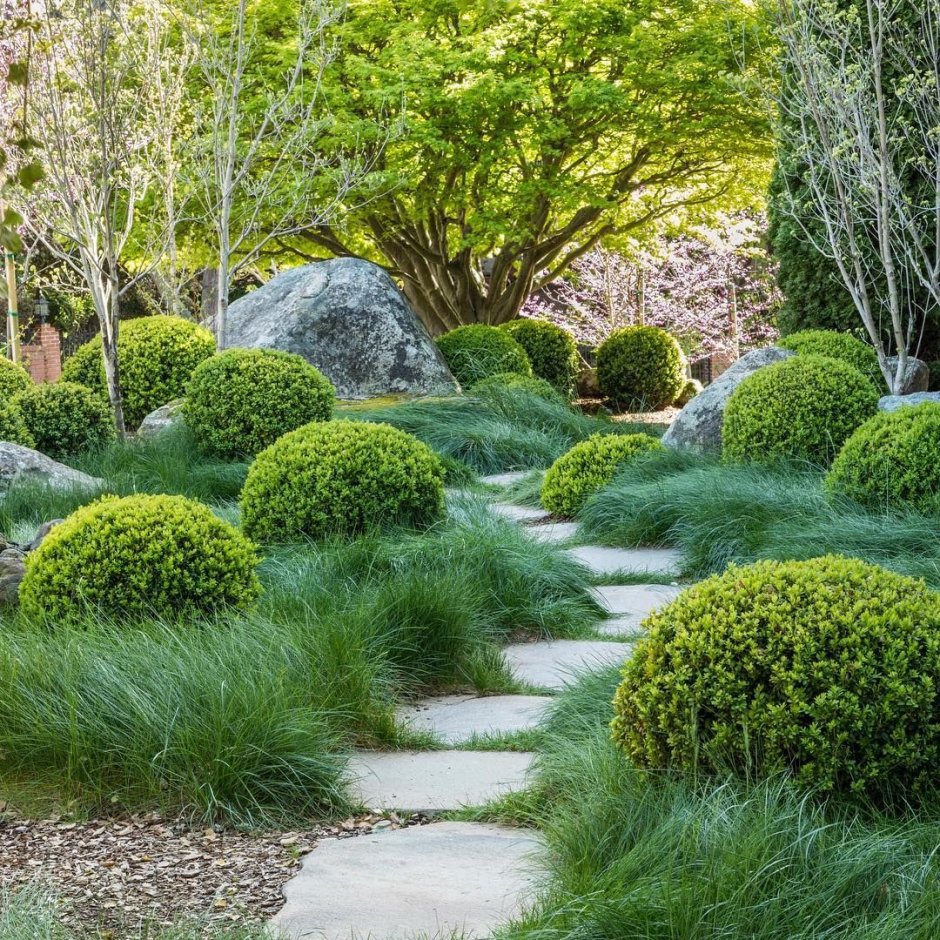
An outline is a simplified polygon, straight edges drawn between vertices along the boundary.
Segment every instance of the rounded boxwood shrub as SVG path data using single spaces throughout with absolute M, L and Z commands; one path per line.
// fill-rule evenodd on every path
M 528 318 L 519 318 L 501 327 L 524 349 L 529 359 L 534 376 L 548 382 L 564 395 L 570 395 L 574 388 L 579 369 L 579 357 L 574 337 L 564 329 L 547 321 Z
M 903 407 L 893 412 L 880 412 L 866 422 L 851 435 L 838 454 L 826 478 L 828 490 L 846 495 L 869 508 L 879 510 L 909 507 L 923 512 L 936 508 L 940 497 L 940 404 L 928 402 L 914 407 Z
M 673 404 L 677 407 L 682 408 L 700 394 L 704 390 L 701 382 L 695 379 L 688 379 L 685 383 L 682 390 Z
M 330 420 L 335 401 L 335 390 L 327 378 L 299 355 L 277 350 L 233 348 L 217 355 L 201 364 L 193 374 L 182 410 L 185 423 L 201 450 L 212 455 L 229 458 L 256 454 L 285 434 L 311 422 Z
M 800 354 L 816 354 L 843 361 L 854 367 L 873 382 L 876 388 L 881 389 L 885 383 L 879 366 L 876 352 L 872 347 L 851 334 L 839 332 L 832 330 L 810 329 L 794 333 L 781 339 L 777 345 Z
M 24 423 L 34 441 L 36 449 L 55 458 L 67 457 L 100 447 L 114 438 L 115 432 L 112 415 L 108 406 L 98 393 L 80 384 L 69 382 L 34 385 L 13 397 L 12 404 L 20 413 Z
M 82 507 L 50 531 L 37 550 L 27 556 L 25 576 L 20 588 L 20 603 L 26 615 L 66 621 L 90 612 L 119 620 L 138 617 L 176 617 L 209 614 L 230 607 L 247 607 L 260 593 L 255 550 L 247 538 L 201 503 L 180 496 L 158 495 L 138 495 L 122 498 L 109 497 Z
M 36 448 L 36 442 L 26 425 L 21 411 L 13 402 L 5 404 L 0 404 L 0 441 L 13 443 L 32 448 Z
M 528 376 L 532 376 L 532 366 L 522 346 L 503 330 L 496 327 L 480 324 L 459 327 L 437 338 L 436 342 L 450 370 L 462 387 L 469 388 L 483 379 L 493 375 L 510 372 Z
M 656 411 L 671 406 L 685 386 L 685 359 L 677 341 L 667 332 L 656 327 L 636 326 L 614 330 L 597 350 L 596 361 L 597 380 L 602 394 L 624 408 L 637 411 Z
M 19 392 L 26 390 L 34 384 L 29 374 L 24 367 L 4 357 L 0 357 L 0 401 L 7 401 Z
M 731 395 L 725 408 L 722 432 L 722 453 L 725 460 L 769 462 L 781 458 L 804 459 L 820 465 L 828 465 L 848 437 L 877 410 L 879 395 L 872 383 L 855 368 L 841 361 L 807 353 L 763 368 L 746 378 Z
M 472 394 L 480 394 L 485 395 L 489 393 L 519 390 L 551 402 L 565 402 L 564 396 L 556 388 L 544 379 L 521 375 L 517 373 L 499 373 L 475 383 L 470 390 Z
M 790 771 L 800 784 L 822 791 L 858 792 L 875 797 L 893 789 L 910 792 L 933 781 L 940 752 L 940 596 L 918 581 L 857 560 L 830 556 L 806 561 L 766 562 L 730 569 L 684 591 L 673 603 L 651 615 L 644 623 L 647 632 L 623 672 L 623 681 L 616 694 L 613 736 L 637 765 L 659 769 L 737 771 L 758 776 Z
M 387 425 L 341 420 L 311 424 L 285 435 L 257 456 L 250 468 L 241 496 L 242 520 L 247 534 L 261 542 L 285 542 L 352 534 L 393 523 L 423 526 L 441 517 L 444 508 L 443 465 L 431 449 L 411 435 Z
M 545 475 L 541 492 L 542 505 L 551 513 L 568 517 L 576 515 L 590 496 L 610 483 L 619 470 L 642 454 L 665 449 L 658 440 L 646 434 L 612 435 L 596 434 L 577 444 L 554 462 Z
M 173 316 L 157 315 L 124 321 L 120 324 L 118 346 L 125 423 L 130 428 L 136 428 L 149 413 L 182 396 L 187 383 L 196 367 L 215 353 L 215 340 L 210 332 L 197 324 Z M 63 369 L 63 379 L 80 383 L 99 392 L 107 399 L 101 337 L 99 335 L 80 347 L 66 362 Z

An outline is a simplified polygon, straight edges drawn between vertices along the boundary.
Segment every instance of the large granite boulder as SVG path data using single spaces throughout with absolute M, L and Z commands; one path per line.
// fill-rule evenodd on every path
M 892 412 L 905 407 L 913 407 L 928 402 L 940 405 L 940 392 L 921 392 L 903 395 L 890 395 L 882 397 L 878 404 L 879 411 Z
M 322 371 L 333 383 L 340 399 L 363 399 L 390 394 L 441 395 L 454 393 L 459 388 L 434 342 L 388 274 L 374 264 L 357 259 L 339 258 L 295 268 L 275 277 L 263 287 L 231 303 L 227 315 L 224 346 L 274 348 L 298 354 Z
M 27 482 L 48 486 L 54 489 L 64 489 L 83 488 L 91 490 L 101 489 L 106 485 L 103 480 L 91 476 L 60 463 L 37 451 L 11 442 L 0 441 L 0 492 L 7 490 L 13 485 Z
M 724 409 L 730 396 L 743 380 L 763 367 L 782 361 L 795 355 L 792 351 L 776 347 L 766 347 L 748 352 L 700 393 L 684 406 L 662 439 L 664 445 L 673 449 L 712 452 L 720 450 Z
M 926 393 L 929 387 L 930 373 L 928 364 L 922 360 L 914 357 L 909 357 L 906 366 L 905 375 L 899 395 L 905 396 L 916 393 Z M 898 357 L 893 356 L 886 359 L 893 373 L 897 367 Z

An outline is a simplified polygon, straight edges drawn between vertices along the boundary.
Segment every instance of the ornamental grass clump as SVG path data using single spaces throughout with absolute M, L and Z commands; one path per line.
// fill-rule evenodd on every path
M 564 400 L 561 393 L 549 382 L 541 378 L 526 376 L 515 373 L 499 373 L 474 384 L 470 390 L 472 395 L 484 395 L 509 391 L 522 391 L 549 402 L 559 402 Z
M 842 361 L 854 367 L 873 382 L 876 388 L 881 389 L 885 384 L 874 348 L 850 334 L 832 330 L 810 329 L 796 332 L 781 339 L 777 345 L 801 355 L 810 354 L 820 355 Z
M 596 365 L 598 384 L 603 395 L 624 409 L 635 411 L 657 411 L 672 405 L 685 386 L 685 358 L 679 345 L 673 336 L 658 327 L 634 326 L 614 330 L 597 350 Z
M 534 376 L 548 382 L 563 395 L 570 396 L 574 388 L 579 368 L 579 356 L 574 337 L 566 330 L 548 321 L 526 318 L 519 318 L 501 327 L 524 349 L 529 359 Z
M 328 379 L 299 355 L 278 350 L 232 348 L 201 364 L 194 372 L 183 407 L 184 421 L 201 451 L 214 457 L 233 458 L 255 455 L 286 433 L 312 422 L 330 420 L 335 400 L 335 389 Z
M 541 492 L 542 505 L 550 512 L 556 515 L 570 517 L 576 515 L 591 496 L 609 484 L 620 470 L 641 456 L 665 449 L 656 438 L 643 434 L 615 435 L 595 434 L 576 445 L 553 463 L 546 473 Z
M 138 495 L 121 498 L 107 497 L 81 508 L 51 530 L 38 549 L 27 557 L 25 576 L 20 588 L 21 608 L 28 617 L 49 622 L 68 621 L 90 614 L 119 621 L 142 617 L 177 619 L 210 615 L 228 608 L 248 608 L 261 591 L 255 568 L 258 561 L 253 544 L 234 527 L 220 519 L 207 506 L 181 496 Z
M 215 340 L 210 332 L 199 325 L 175 316 L 155 315 L 121 322 L 118 339 L 118 350 L 125 422 L 131 428 L 136 428 L 150 412 L 182 397 L 187 383 L 198 365 L 215 353 Z M 63 368 L 63 379 L 85 385 L 107 398 L 101 339 L 99 335 L 80 347 L 66 362 Z
M 504 330 L 484 324 L 473 324 L 459 327 L 437 338 L 436 343 L 450 370 L 461 386 L 466 389 L 478 382 L 493 375 L 510 372 L 532 377 L 532 366 L 523 347 Z
M 387 425 L 339 420 L 326 423 L 313 423 L 285 435 L 257 456 L 250 469 L 241 496 L 242 519 L 246 532 L 260 543 L 290 542 L 350 535 L 395 524 L 419 527 L 438 520 L 444 513 L 443 466 L 435 452 L 411 435 Z
M 828 466 L 848 437 L 877 411 L 879 396 L 871 381 L 845 362 L 807 353 L 763 368 L 746 378 L 731 395 L 725 408 L 722 432 L 722 456 L 726 461 L 771 463 L 782 459 L 804 460 L 820 466 Z
M 726 571 L 692 587 L 645 621 L 646 635 L 625 667 L 615 699 L 614 739 L 640 767 L 689 771 L 735 771 L 753 778 L 787 772 L 800 785 L 816 791 L 859 795 L 877 800 L 906 799 L 933 786 L 940 749 L 940 596 L 918 581 L 854 559 L 830 556 L 804 561 L 767 561 Z
M 63 381 L 53 384 L 33 385 L 14 396 L 10 405 L 19 413 L 36 449 L 54 458 L 66 458 L 103 447 L 115 437 L 115 430 L 111 412 L 105 399 L 98 393 L 80 384 Z
M 913 407 L 903 407 L 893 412 L 880 412 L 855 431 L 845 443 L 832 465 L 825 482 L 827 490 L 847 496 L 869 509 L 876 510 L 894 510 L 906 508 L 921 512 L 936 511 L 940 502 L 940 405 L 929 402 Z

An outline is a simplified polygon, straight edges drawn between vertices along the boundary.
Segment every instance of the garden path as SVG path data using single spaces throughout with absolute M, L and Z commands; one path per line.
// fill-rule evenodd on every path
M 295 940 L 400 940 L 489 936 L 497 925 L 517 916 L 532 898 L 540 868 L 536 860 L 542 844 L 534 831 L 481 823 L 445 821 L 429 825 L 379 831 L 355 839 L 323 840 L 304 860 L 300 873 L 285 886 L 286 904 L 274 920 L 275 934 Z M 372 809 L 410 813 L 438 813 L 482 805 L 525 787 L 534 754 L 516 749 L 500 749 L 502 737 L 535 730 L 551 702 L 551 693 L 562 688 L 581 671 L 623 661 L 642 618 L 682 590 L 677 585 L 646 583 L 596 587 L 595 596 L 610 618 L 598 625 L 598 639 L 540 641 L 509 645 L 503 653 L 515 678 L 534 693 L 496 696 L 454 695 L 428 699 L 399 709 L 399 720 L 416 731 L 429 734 L 446 749 L 415 751 L 359 751 L 350 762 L 353 798 Z M 667 549 L 619 550 L 593 546 L 569 547 L 570 557 L 600 577 L 627 575 L 655 578 L 676 573 L 679 555 Z M 552 522 L 543 511 L 494 500 L 492 510 L 525 526 L 534 538 L 561 544 L 577 541 L 577 524 Z M 483 481 L 506 487 L 525 474 L 499 474 Z

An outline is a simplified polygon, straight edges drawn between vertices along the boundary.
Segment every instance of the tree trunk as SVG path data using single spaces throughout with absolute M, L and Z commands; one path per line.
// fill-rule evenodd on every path
M 110 294 L 110 306 L 107 321 L 101 324 L 102 350 L 109 401 L 111 406 L 116 430 L 120 436 L 125 436 L 126 430 L 123 409 L 118 350 L 119 316 L 119 306 L 118 285 L 112 280 Z

